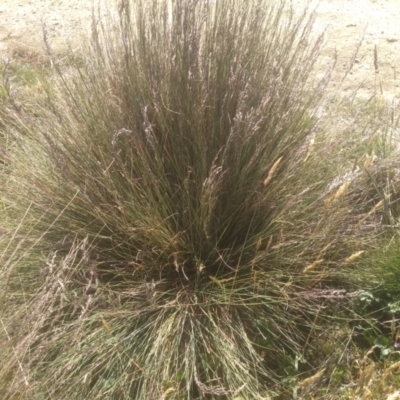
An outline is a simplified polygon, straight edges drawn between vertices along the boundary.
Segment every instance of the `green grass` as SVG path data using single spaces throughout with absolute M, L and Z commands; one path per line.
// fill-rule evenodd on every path
M 313 70 L 322 46 L 322 37 L 305 47 L 312 28 L 313 14 L 295 14 L 284 2 L 271 6 L 262 1 L 237 2 L 219 0 L 215 6 L 197 0 L 139 2 L 123 2 L 117 19 L 93 25 L 91 45 L 83 53 L 52 61 L 56 77 L 50 69 L 39 75 L 28 65 L 5 70 L 0 113 L 0 347 L 4 349 L 0 375 L 1 399 L 232 399 L 351 398 L 363 392 L 372 354 L 367 352 L 381 339 L 376 369 L 396 363 L 384 326 L 364 303 L 365 292 L 378 299 L 373 287 L 392 283 L 391 294 L 398 295 L 397 268 L 388 254 L 370 256 L 396 236 L 398 179 L 395 148 L 389 140 L 398 123 L 386 106 L 374 100 L 364 104 L 327 101 L 326 81 L 315 82 Z M 28 91 L 40 83 L 40 90 L 30 95 Z M 396 380 L 390 370 L 385 379 Z M 346 385 L 359 381 L 356 388 Z

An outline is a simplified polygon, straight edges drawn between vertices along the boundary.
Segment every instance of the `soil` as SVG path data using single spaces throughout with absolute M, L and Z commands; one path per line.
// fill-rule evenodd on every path
M 374 94 L 379 94 L 390 100 L 400 99 L 400 0 L 290 0 L 296 10 L 307 5 L 312 9 L 316 8 L 316 21 L 314 28 L 316 33 L 326 31 L 326 45 L 323 51 L 321 61 L 323 65 L 329 63 L 336 51 L 338 55 L 337 69 L 332 82 L 332 87 L 345 94 L 351 95 L 357 88 L 360 96 L 368 97 Z M 17 58 L 31 62 L 40 61 L 45 55 L 42 22 L 46 24 L 47 34 L 52 47 L 59 55 L 67 54 L 68 47 L 77 48 L 85 37 L 89 37 L 93 0 L 0 0 L 0 57 Z M 363 39 L 357 53 L 354 53 L 361 39 Z M 342 81 L 347 72 L 346 81 Z M 108 13 L 103 9 L 103 15 Z

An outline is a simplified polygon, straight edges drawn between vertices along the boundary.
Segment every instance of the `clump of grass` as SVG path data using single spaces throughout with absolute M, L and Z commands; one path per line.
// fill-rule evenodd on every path
M 311 143 L 319 128 L 317 112 L 328 79 L 310 89 L 310 75 L 318 56 L 322 40 L 306 46 L 314 19 L 305 12 L 297 17 L 284 2 L 270 6 L 261 1 L 238 2 L 185 0 L 121 2 L 117 20 L 93 22 L 93 37 L 87 58 L 75 72 L 53 62 L 60 75 L 59 87 L 49 98 L 49 104 L 36 113 L 3 109 L 4 131 L 12 132 L 13 146 L 7 153 L 7 172 L 3 174 L 1 254 L 1 345 L 4 350 L 0 374 L 1 398 L 102 398 L 125 399 L 270 398 L 277 394 L 291 398 L 300 371 L 314 376 L 322 368 L 318 365 L 297 366 L 306 346 L 332 314 L 325 305 L 342 285 L 340 270 L 364 245 L 364 230 L 357 225 L 364 214 L 351 205 L 360 192 L 352 189 L 351 180 L 334 181 L 339 168 L 325 161 L 337 148 L 324 142 Z

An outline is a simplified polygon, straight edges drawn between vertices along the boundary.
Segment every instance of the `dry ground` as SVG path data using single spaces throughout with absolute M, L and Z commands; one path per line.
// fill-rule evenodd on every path
M 363 39 L 353 66 L 344 83 L 341 87 L 342 91 L 350 93 L 360 86 L 358 94 L 365 97 L 372 95 L 375 91 L 390 100 L 400 98 L 400 0 L 322 0 L 320 1 L 312 1 L 311 7 L 317 5 L 317 17 L 315 29 L 321 31 L 326 28 L 327 32 L 326 38 L 327 42 L 323 55 L 327 58 L 332 56 L 336 50 L 338 54 L 337 74 L 334 79 L 334 84 L 338 87 L 343 74 L 348 70 L 353 55 L 359 41 Z M 296 0 L 292 2 L 298 6 L 304 3 L 304 0 Z M 377 66 L 374 60 L 374 53 L 375 45 L 377 52 Z M 379 69 L 376 74 L 376 65 Z
M 310 0 L 292 0 L 293 7 L 299 9 L 308 3 L 310 8 L 317 6 L 317 21 L 315 25 L 316 33 L 326 29 L 326 47 L 323 53 L 322 62 L 328 61 L 337 50 L 339 57 L 336 74 L 333 81 L 332 87 L 349 94 L 360 86 L 358 94 L 366 97 L 378 93 L 389 99 L 400 99 L 400 93 L 400 27 L 400 0 Z M 66 52 L 68 42 L 74 47 L 79 46 L 83 37 L 89 33 L 93 0 L 0 0 L 0 56 L 24 59 L 28 61 L 40 61 L 44 53 L 42 26 L 42 21 L 45 21 L 52 45 L 61 55 Z M 354 64 L 345 82 L 341 83 L 342 78 L 351 63 L 351 59 L 358 42 L 362 36 L 363 40 Z M 376 45 L 378 65 L 374 63 L 374 49 Z M 111 0 L 111 4 L 117 5 L 118 0 Z M 377 74 L 375 69 L 377 65 L 379 69 Z

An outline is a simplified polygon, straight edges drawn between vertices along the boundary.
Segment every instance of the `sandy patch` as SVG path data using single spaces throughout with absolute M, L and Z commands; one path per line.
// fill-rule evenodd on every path
M 361 85 L 359 94 L 366 97 L 378 92 L 389 99 L 400 98 L 400 69 L 399 65 L 400 53 L 400 0 L 312 0 L 311 8 L 318 4 L 315 31 L 320 32 L 326 28 L 327 45 L 323 52 L 322 63 L 329 61 L 336 50 L 338 54 L 337 72 L 331 86 L 349 94 Z M 79 46 L 82 40 L 90 31 L 92 0 L 0 0 L 0 56 L 19 58 L 34 61 L 41 58 L 44 53 L 42 21 L 46 22 L 49 38 L 53 47 L 60 53 L 66 51 L 68 41 L 73 48 Z M 348 75 L 345 83 L 341 85 L 341 79 L 348 68 L 357 43 L 362 35 L 364 39 L 354 64 Z M 293 7 L 298 8 L 305 6 L 306 0 L 292 0 Z M 374 56 L 375 45 L 377 50 L 377 65 Z
M 363 39 L 354 63 L 341 89 L 349 94 L 361 85 L 358 94 L 364 97 L 370 96 L 374 93 L 378 93 L 389 99 L 400 98 L 400 0 L 326 0 L 312 2 L 312 7 L 317 6 L 317 19 L 315 25 L 316 31 L 321 31 L 326 28 L 326 46 L 323 52 L 323 57 L 328 61 L 336 51 L 338 55 L 337 72 L 334 79 L 333 85 L 339 86 L 341 79 L 349 67 L 350 61 L 361 38 Z M 297 0 L 292 3 L 299 5 L 303 4 L 305 0 Z M 375 58 L 375 47 L 377 56 L 377 65 Z
M 53 49 L 59 54 L 67 51 L 69 46 L 76 49 L 83 39 L 89 35 L 92 15 L 92 0 L 0 0 L 0 55 L 34 61 L 41 58 L 46 52 L 43 40 L 43 22 L 45 23 L 49 40 Z

